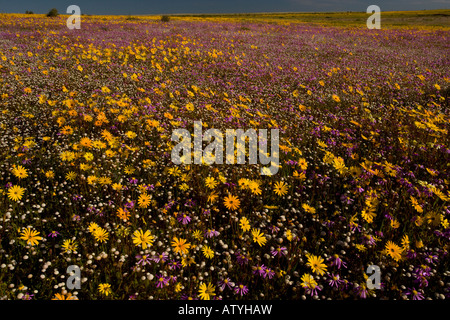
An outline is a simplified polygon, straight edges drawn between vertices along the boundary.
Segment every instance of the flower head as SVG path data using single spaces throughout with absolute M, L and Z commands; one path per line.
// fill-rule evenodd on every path
M 137 246 L 141 245 L 143 250 L 144 249 L 145 249 L 153 244 L 155 237 L 156 236 L 153 236 L 149 230 L 146 230 L 145 233 L 140 229 L 134 232 L 132 237 L 133 243 Z
M 25 228 L 21 231 L 21 235 L 20 239 L 25 240 L 27 244 L 32 245 L 32 246 L 37 245 L 42 238 L 41 236 L 37 236 L 41 233 L 39 232 L 28 227 L 29 228 Z
M 19 186 L 13 186 L 8 189 L 8 198 L 13 201 L 17 201 L 21 200 L 26 189 Z
M 308 258 L 307 266 L 308 266 L 311 268 L 312 272 L 322 275 L 327 271 L 327 266 L 323 263 L 324 261 L 324 259 L 319 256 L 309 255 Z
M 99 292 L 104 295 L 107 296 L 112 293 L 111 285 L 107 283 L 101 283 L 100 285 L 99 283 L 98 290 Z
M 177 253 L 186 254 L 188 251 L 191 245 L 190 243 L 187 243 L 187 240 L 176 237 L 174 237 L 172 243 L 171 242 L 174 252 Z
M 227 195 L 229 196 L 225 197 L 224 202 L 225 207 L 230 210 L 235 210 L 239 208 L 240 206 L 240 201 L 237 197 L 232 195 Z
M 215 286 L 214 286 L 210 283 L 206 284 L 202 282 L 199 287 L 198 293 L 199 291 L 199 297 L 203 300 L 210 300 L 212 296 L 214 296 L 216 295 L 214 291 L 215 291 Z

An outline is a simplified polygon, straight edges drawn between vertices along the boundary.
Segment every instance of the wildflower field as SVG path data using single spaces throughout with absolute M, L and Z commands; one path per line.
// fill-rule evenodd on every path
M 237 17 L 178 17 L 164 23 L 157 17 L 83 16 L 80 30 L 68 30 L 65 17 L 49 18 L 42 15 L 1 14 L 0 23 L 0 299 L 146 299 L 221 299 L 225 300 L 274 299 L 292 300 L 305 299 L 445 299 L 450 297 L 449 246 L 450 235 L 449 148 L 450 28 L 414 25 L 368 30 L 364 21 L 353 26 L 316 24 L 272 18 L 248 20 Z M 176 165 L 171 161 L 172 131 L 183 127 L 193 132 L 194 121 L 202 121 L 203 129 L 279 129 L 279 171 L 274 175 L 260 175 L 261 164 Z M 368 289 L 366 269 L 373 264 L 380 267 L 381 289 Z M 81 269 L 80 288 L 67 288 L 67 268 L 73 264 Z

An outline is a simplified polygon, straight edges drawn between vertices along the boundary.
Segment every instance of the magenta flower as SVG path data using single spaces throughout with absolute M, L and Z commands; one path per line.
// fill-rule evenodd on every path
M 235 253 L 238 264 L 241 265 L 247 264 L 249 260 L 245 255 L 240 253 L 241 252 L 237 252 Z
M 58 236 L 59 235 L 61 234 L 57 231 L 53 231 L 47 235 L 49 236 L 47 237 L 51 237 L 54 238 Z
M 428 251 L 425 255 L 425 260 L 427 263 L 434 264 L 438 261 L 438 256 L 429 252 Z
M 364 286 L 357 286 L 354 290 L 359 297 L 363 299 L 366 299 L 368 295 L 368 291 L 366 287 Z
M 130 201 L 126 203 L 125 206 L 127 209 L 132 209 L 134 207 L 135 203 L 135 201 Z
M 262 276 L 264 278 L 269 277 L 267 278 L 272 279 L 275 274 L 275 272 L 271 269 L 269 268 L 265 268 L 265 269 Z
M 209 238 L 213 237 L 214 236 L 218 236 L 219 234 L 219 232 L 214 229 L 207 229 L 209 230 L 205 231 L 205 236 Z
M 181 267 L 181 263 L 180 262 L 175 260 L 171 260 L 170 264 L 169 262 L 169 267 L 171 270 L 175 270 L 180 268 Z
M 236 294 L 240 294 L 242 296 L 248 293 L 249 290 L 248 287 L 242 284 L 238 284 L 240 285 L 235 286 L 234 291 Z
M 419 291 L 414 288 L 408 288 L 404 294 L 408 296 L 411 295 L 413 300 L 423 300 L 424 298 L 423 294 Z
M 280 229 L 280 228 L 274 225 L 270 225 L 272 226 L 269 226 L 270 231 L 271 229 L 272 234 L 276 234 Z
M 307 294 L 308 294 L 312 296 L 318 295 L 318 291 L 319 291 L 323 290 L 317 285 L 311 285 L 311 287 L 307 286 L 304 286 L 306 293 Z
M 253 274 L 257 274 L 261 276 L 265 277 L 265 272 L 266 268 L 263 263 L 262 265 L 253 266 L 252 268 L 253 270 Z
M 274 257 L 278 255 L 278 257 L 285 256 L 286 256 L 287 252 L 287 248 L 285 247 L 279 247 L 276 249 L 271 251 L 272 256 Z
M 233 289 L 232 288 L 235 284 L 236 283 L 232 282 L 230 278 L 227 278 L 223 280 L 218 283 L 219 288 L 222 292 L 227 286 L 229 289 Z
M 346 263 L 341 260 L 339 256 L 336 254 L 332 256 L 330 260 L 331 262 L 331 266 L 335 266 L 339 269 L 340 269 L 342 265 L 345 268 L 347 268 Z
M 34 294 L 29 294 L 28 292 L 24 294 L 22 298 L 22 300 L 31 300 L 33 298 Z
M 136 258 L 139 259 L 141 259 L 136 263 L 139 264 L 143 265 L 150 264 L 151 262 L 150 256 L 146 255 L 140 256 L 142 255 L 137 255 Z
M 191 220 L 191 218 L 186 214 L 180 214 L 177 216 L 177 220 L 183 224 L 184 225 L 188 224 Z
M 162 287 L 167 286 L 170 279 L 165 277 L 161 274 L 160 274 L 156 276 L 156 287 L 159 288 L 164 288 Z
M 186 294 L 182 294 L 180 299 L 183 300 L 198 300 L 198 298 L 194 295 L 195 296 L 190 296 Z
M 341 280 L 339 275 L 331 274 L 329 279 L 328 282 L 331 287 L 335 287 L 338 288 L 339 286 L 343 281 Z
M 161 261 L 166 262 L 168 258 L 168 254 L 165 252 L 162 253 L 158 255 L 156 255 L 151 258 L 154 262 L 159 263 Z

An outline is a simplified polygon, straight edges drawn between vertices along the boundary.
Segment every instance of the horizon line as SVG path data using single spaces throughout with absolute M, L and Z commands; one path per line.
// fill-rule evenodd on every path
M 238 15 L 261 14 L 319 14 L 348 13 L 367 13 L 364 11 L 340 10 L 342 11 L 285 11 L 281 12 L 273 11 L 249 12 L 244 12 L 222 13 L 217 12 L 211 13 L 155 13 L 133 14 L 96 14 L 82 13 L 82 15 L 95 16 L 149 16 L 168 15 L 177 16 L 186 15 L 190 16 L 211 15 Z M 429 11 L 435 11 L 450 10 L 450 8 L 442 8 L 438 9 L 431 9 L 409 10 L 396 10 L 382 11 L 386 13 L 391 12 L 406 12 Z M 25 12 L 0 12 L 0 14 L 28 14 Z M 40 15 L 45 15 L 48 13 L 33 13 L 31 14 Z M 72 14 L 65 13 L 59 13 L 59 15 L 65 15 L 69 16 Z

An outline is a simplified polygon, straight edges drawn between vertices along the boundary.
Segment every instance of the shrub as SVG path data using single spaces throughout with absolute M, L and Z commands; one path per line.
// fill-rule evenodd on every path
M 51 9 L 47 14 L 47 17 L 55 17 L 59 15 L 58 10 L 55 8 Z
M 29 10 L 25 11 L 25 14 L 34 14 L 34 12 L 32 11 L 27 11 Z
M 170 21 L 170 17 L 168 15 L 165 15 L 161 16 L 161 21 L 164 22 L 169 22 Z

